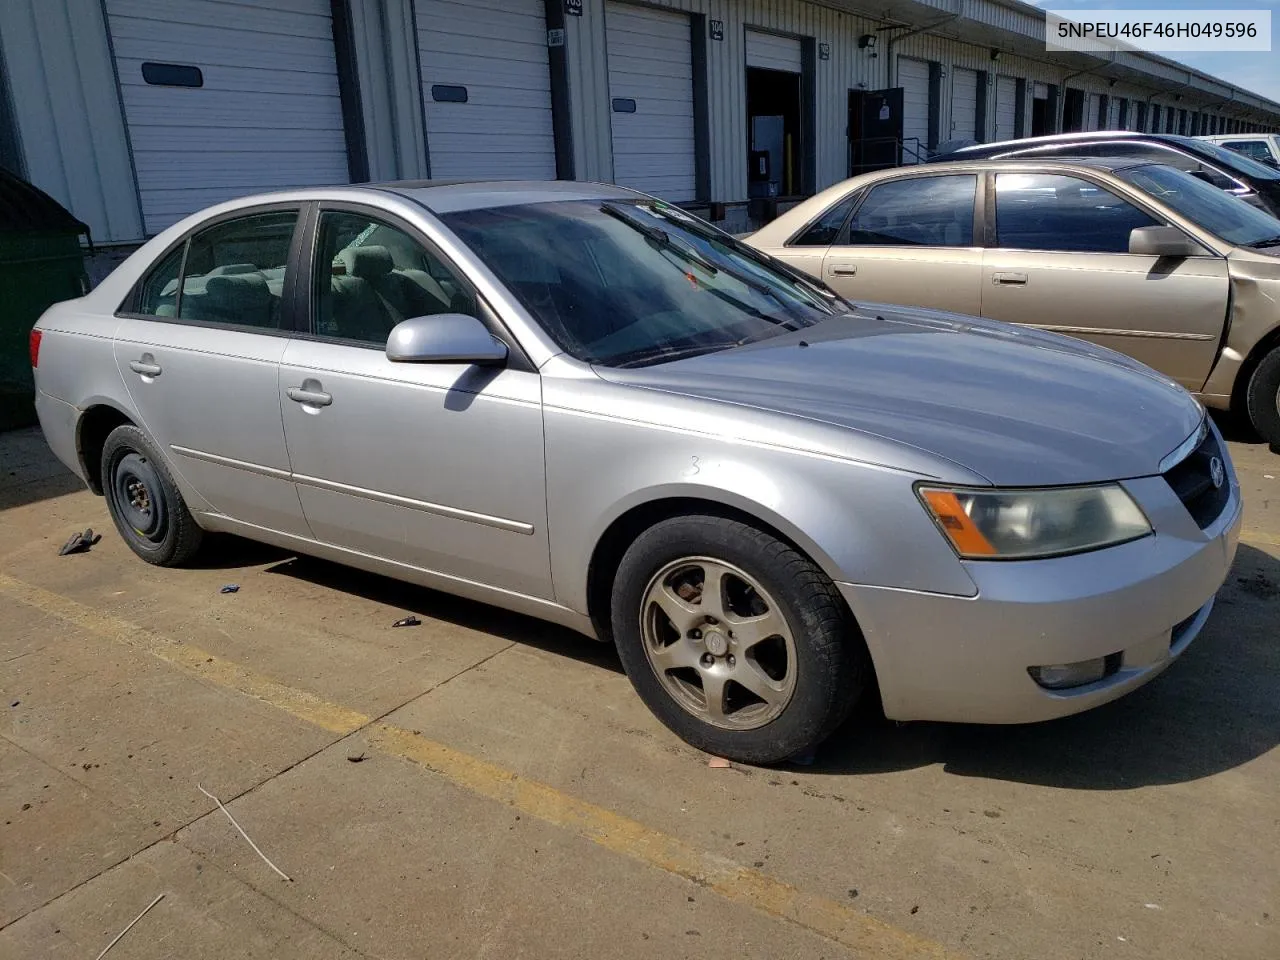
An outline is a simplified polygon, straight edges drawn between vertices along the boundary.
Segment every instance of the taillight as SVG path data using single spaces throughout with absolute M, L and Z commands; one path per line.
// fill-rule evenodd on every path
M 29 338 L 29 350 L 31 365 L 33 369 L 38 367 L 38 363 L 40 348 L 42 337 L 42 331 L 38 329 L 32 329 Z

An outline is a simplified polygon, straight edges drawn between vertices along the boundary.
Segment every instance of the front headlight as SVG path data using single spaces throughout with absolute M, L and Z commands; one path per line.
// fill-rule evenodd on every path
M 1153 531 L 1144 513 L 1118 483 L 1085 487 L 1002 490 L 917 486 L 917 491 L 923 504 L 959 555 L 967 559 L 1031 559 L 1081 552 L 1118 544 L 1148 535 Z

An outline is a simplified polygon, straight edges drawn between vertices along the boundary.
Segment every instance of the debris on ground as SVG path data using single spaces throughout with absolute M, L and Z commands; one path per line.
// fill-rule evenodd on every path
M 816 750 L 810 749 L 787 758 L 789 763 L 802 766 L 809 766 L 813 765 L 816 759 Z
M 218 798 L 198 784 L 196 788 L 207 797 L 213 800 L 262 860 L 276 873 L 286 881 L 292 882 L 291 878 L 277 867 L 260 849 L 244 830 Z
M 409 615 L 397 621 L 392 624 L 393 627 L 404 627 L 417 626 L 421 625 L 421 620 L 417 617 L 413 615 Z
M 347 755 L 347 761 L 354 763 L 360 763 L 367 759 L 367 756 L 363 751 L 358 754 Z
M 220 594 L 235 594 L 240 590 L 240 586 L 237 584 L 226 584 L 220 588 Z
M 154 907 L 167 895 L 162 892 L 110 942 L 98 956 L 95 960 L 101 960 L 124 936 L 137 923 Z
M 63 556 L 86 552 L 102 539 L 100 534 L 95 535 L 92 528 L 88 528 L 81 533 L 79 532 L 72 535 L 59 551 L 59 556 Z
M 731 762 L 727 759 L 719 757 L 711 757 L 708 762 L 708 766 L 711 768 L 726 769 L 731 767 Z

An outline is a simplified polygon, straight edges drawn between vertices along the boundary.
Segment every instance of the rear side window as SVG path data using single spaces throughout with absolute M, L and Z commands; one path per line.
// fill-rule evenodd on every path
M 827 246 L 837 241 L 846 220 L 861 194 L 856 192 L 830 208 L 814 221 L 795 239 L 790 243 L 794 246 Z
M 165 317 L 176 317 L 176 308 L 178 280 L 186 247 L 184 242 L 176 248 L 157 265 L 141 284 L 135 311 L 148 316 Z
M 1130 232 L 1135 228 L 1157 225 L 1157 221 L 1135 206 L 1105 189 L 1087 181 L 1068 176 L 1029 174 L 997 174 L 996 179 L 996 225 L 998 246 L 1007 249 L 1107 253 L 1128 253 Z
M 178 313 L 180 319 L 263 328 L 279 328 L 281 319 L 281 303 L 290 246 L 297 218 L 296 210 L 261 214 L 224 222 L 197 233 L 189 239 Z
M 202 323 L 276 329 L 282 325 L 282 305 L 286 268 L 298 214 L 297 210 L 263 213 L 224 221 L 194 233 L 153 268 L 140 285 L 133 310 L 141 315 L 159 318 L 173 318 Z
M 848 242 L 853 245 L 941 246 L 961 247 L 973 245 L 974 206 L 977 181 L 976 175 L 949 175 L 933 177 L 916 177 L 879 184 L 873 187 L 850 221 Z

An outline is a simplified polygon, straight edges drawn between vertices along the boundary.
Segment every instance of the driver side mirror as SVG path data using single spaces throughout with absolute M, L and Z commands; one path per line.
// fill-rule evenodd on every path
M 1181 258 L 1203 256 L 1206 252 L 1200 245 L 1177 228 L 1170 226 L 1148 226 L 1134 229 L 1130 232 L 1129 244 L 1129 253 L 1148 256 Z
M 506 345 L 493 336 L 479 319 L 463 314 L 438 314 L 407 319 L 396 325 L 389 335 L 386 347 L 386 356 L 391 362 L 412 363 L 467 363 L 481 365 L 501 365 L 507 360 L 508 352 Z

